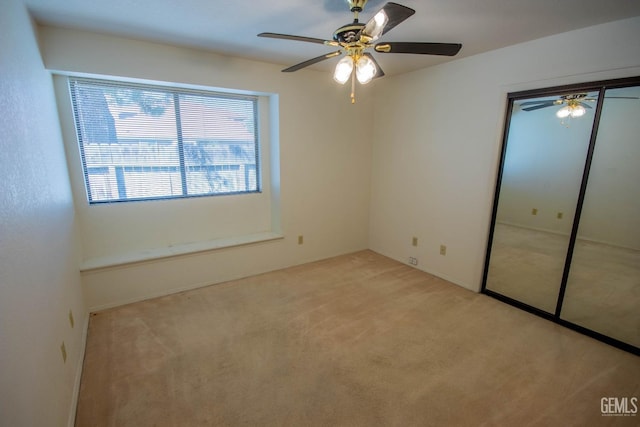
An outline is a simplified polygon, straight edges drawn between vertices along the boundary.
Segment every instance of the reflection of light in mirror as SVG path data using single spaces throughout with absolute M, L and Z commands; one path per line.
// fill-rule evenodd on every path
M 570 114 L 572 118 L 574 118 L 583 116 L 586 112 L 586 109 L 582 106 L 578 105 L 580 106 L 574 107 Z
M 565 118 L 570 115 L 571 112 L 570 109 L 566 106 L 557 111 L 556 116 L 559 118 Z
M 514 114 L 521 111 L 531 114 L 539 114 L 545 111 L 552 111 L 555 116 L 561 120 L 560 123 L 568 128 L 569 126 L 569 120 L 586 116 L 590 109 L 597 104 L 598 92 L 591 92 L 584 92 L 565 94 L 561 94 L 551 97 L 547 96 L 543 97 L 518 100 L 514 100 Z
M 584 116 L 586 113 L 586 108 L 581 105 L 569 102 L 569 105 L 563 107 L 557 111 L 556 116 L 559 118 L 565 118 L 569 116 L 572 118 L 576 118 Z

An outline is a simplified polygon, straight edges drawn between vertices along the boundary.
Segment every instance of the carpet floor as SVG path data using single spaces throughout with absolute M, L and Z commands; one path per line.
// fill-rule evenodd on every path
M 409 426 L 562 426 L 639 425 L 640 413 L 633 417 L 602 416 L 601 398 L 640 396 L 640 358 L 488 297 L 470 291 L 368 250 L 265 274 L 102 311 L 91 315 L 75 426 Z

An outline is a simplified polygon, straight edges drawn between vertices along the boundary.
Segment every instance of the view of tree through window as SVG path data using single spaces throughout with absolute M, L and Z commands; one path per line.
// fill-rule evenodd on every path
M 70 89 L 89 203 L 173 198 L 255 192 L 260 191 L 259 172 L 259 154 L 256 128 L 257 98 L 253 97 L 151 86 L 136 85 L 96 80 L 70 79 Z

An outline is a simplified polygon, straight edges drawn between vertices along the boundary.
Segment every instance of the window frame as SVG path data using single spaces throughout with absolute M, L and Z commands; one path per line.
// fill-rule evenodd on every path
M 124 80 L 67 76 L 67 85 L 70 97 L 72 118 L 76 135 L 76 141 L 80 157 L 86 199 L 89 205 L 94 205 L 146 201 L 175 200 L 195 198 L 255 194 L 263 192 L 263 160 L 260 136 L 260 96 L 252 94 L 242 94 L 220 90 L 196 89 L 175 86 L 133 82 Z M 102 86 L 126 89 L 152 91 L 171 95 L 175 117 L 178 156 L 179 160 L 177 166 L 156 166 L 162 169 L 177 169 L 180 175 L 181 194 L 144 197 L 127 197 L 125 192 L 121 192 L 122 181 L 117 180 L 118 192 L 118 199 L 95 200 L 95 191 L 92 192 L 89 177 L 89 170 L 99 168 L 92 166 L 87 166 L 83 136 L 77 108 L 75 86 L 79 83 L 91 84 Z M 212 164 L 188 166 L 185 161 L 185 146 L 181 119 L 180 100 L 181 95 L 220 99 L 225 99 L 249 101 L 252 103 L 253 133 L 255 164 L 244 166 L 255 169 L 255 189 L 242 191 L 229 191 L 189 194 L 187 180 L 188 168 L 209 169 L 217 171 L 232 170 L 238 170 L 240 165 L 226 165 Z M 131 168 L 131 166 L 120 166 L 119 169 Z M 249 180 L 245 170 L 245 182 Z M 142 169 L 155 167 L 149 166 Z

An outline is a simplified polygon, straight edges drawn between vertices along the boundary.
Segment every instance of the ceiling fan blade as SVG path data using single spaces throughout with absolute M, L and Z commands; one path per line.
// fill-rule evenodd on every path
M 374 41 L 411 16 L 415 13 L 415 10 L 399 4 L 391 2 L 389 2 L 370 19 L 358 35 L 358 38 L 365 36 L 368 42 Z
M 330 58 L 338 56 L 342 54 L 341 50 L 340 50 L 320 56 L 310 59 L 282 70 L 282 72 L 293 72 L 314 64 Z
M 522 108 L 523 111 L 533 111 L 544 108 L 556 105 L 554 101 L 550 101 L 537 105 L 529 107 Z
M 558 101 L 552 100 L 540 100 L 538 101 L 526 101 L 518 104 L 521 106 L 532 105 L 544 104 L 551 103 L 555 103 Z
M 463 44 L 455 43 L 432 43 L 410 42 L 389 42 L 385 43 L 380 43 L 374 46 L 375 52 L 386 53 L 402 53 L 419 54 L 432 55 L 455 56 L 460 50 Z
M 292 35 L 275 33 L 268 32 L 265 32 L 258 34 L 258 37 L 273 38 L 278 39 L 282 39 L 307 42 L 335 46 L 340 46 L 337 42 L 320 39 L 316 38 L 301 36 Z
M 376 73 L 374 77 L 374 79 L 376 79 L 384 76 L 385 74 L 373 55 L 367 52 L 363 54 L 368 57 L 372 60 L 376 67 Z

